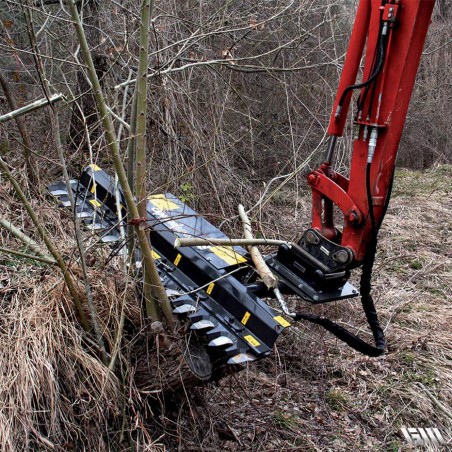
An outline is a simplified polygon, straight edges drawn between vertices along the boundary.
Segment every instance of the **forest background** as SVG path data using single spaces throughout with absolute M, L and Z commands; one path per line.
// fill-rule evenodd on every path
M 146 151 L 144 182 L 135 186 L 145 194 L 172 192 L 231 236 L 240 236 L 241 226 L 236 219 L 236 205 L 257 206 L 251 215 L 259 236 L 294 239 L 309 223 L 305 175 L 322 161 L 327 128 L 357 4 L 352 1 L 286 0 L 264 1 L 150 1 L 147 54 L 143 54 L 143 9 L 140 1 L 88 0 L 81 2 L 53 0 L 0 0 L 0 116 L 39 99 L 62 93 L 65 99 L 0 126 L 0 156 L 4 162 L 1 184 L 0 219 L 10 221 L 35 240 L 47 243 L 23 203 L 19 203 L 7 171 L 22 189 L 34 213 L 66 263 L 74 260 L 81 266 L 75 280 L 74 292 L 81 291 L 91 303 L 85 314 L 93 328 L 93 351 L 85 350 L 80 329 L 71 317 L 73 298 L 65 292 L 60 273 L 50 271 L 46 265 L 0 256 L 4 315 L 2 338 L 5 345 L 0 363 L 11 363 L 0 384 L 1 414 L 0 442 L 5 450 L 33 446 L 60 449 L 66 444 L 106 449 L 119 444 L 150 449 L 193 441 L 192 447 L 266 447 L 247 431 L 242 438 L 230 421 L 217 422 L 193 411 L 191 398 L 155 408 L 135 386 L 130 364 L 135 340 L 119 335 L 125 318 L 137 325 L 145 324 L 133 290 L 135 282 L 119 263 L 110 263 L 104 252 L 81 247 L 78 227 L 46 197 L 46 186 L 66 174 L 78 178 L 83 168 L 92 163 L 114 173 L 114 162 L 90 76 L 89 64 L 74 23 L 72 6 L 79 15 L 113 128 L 120 157 L 126 168 L 130 160 L 128 150 L 142 135 L 130 130 L 136 80 L 146 72 L 139 98 L 146 104 L 145 139 L 139 142 Z M 452 6 L 445 0 L 437 0 L 399 151 L 398 164 L 416 185 L 412 170 L 422 170 L 444 184 L 431 190 L 438 193 L 447 188 L 452 152 L 449 121 L 452 116 L 452 92 L 450 80 Z M 362 429 L 355 438 L 354 430 L 336 438 L 308 439 L 300 447 L 322 447 L 322 441 L 355 444 L 393 444 L 385 435 L 369 439 Z M 300 431 L 302 416 L 294 418 L 279 407 L 270 419 L 276 448 L 284 441 L 279 431 Z M 349 164 L 352 132 L 351 123 L 338 148 L 337 169 L 346 173 Z M 334 414 L 350 404 L 338 388 L 327 388 L 321 397 Z M 256 369 L 256 378 L 265 388 L 287 363 Z M 1 247 L 21 250 L 19 241 L 3 227 Z M 427 387 L 438 375 L 415 381 Z M 190 439 L 183 439 L 181 431 L 197 433 Z M 411 352 L 404 351 L 407 365 L 411 363 Z M 193 397 L 203 398 L 209 392 L 198 391 Z M 304 398 L 306 406 L 315 402 L 310 395 Z M 442 291 L 442 275 L 434 289 Z M 313 408 L 315 420 L 324 416 Z M 41 321 L 50 312 L 51 323 Z M 112 353 L 107 357 L 103 339 Z

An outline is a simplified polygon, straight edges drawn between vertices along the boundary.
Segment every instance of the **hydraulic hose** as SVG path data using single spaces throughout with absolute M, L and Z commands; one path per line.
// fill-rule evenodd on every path
M 371 84 L 378 76 L 383 68 L 385 59 L 385 55 L 386 51 L 385 42 L 386 32 L 385 34 L 383 29 L 380 34 L 379 41 L 377 49 L 378 54 L 377 63 L 373 72 L 367 80 L 361 83 L 357 84 L 351 85 L 345 88 L 341 95 L 337 108 L 335 116 L 339 117 L 345 99 L 349 92 L 358 89 L 365 87 Z

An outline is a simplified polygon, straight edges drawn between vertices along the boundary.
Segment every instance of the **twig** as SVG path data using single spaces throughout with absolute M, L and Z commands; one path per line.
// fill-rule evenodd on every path
M 57 263 L 56 262 L 53 258 L 49 257 L 45 257 L 32 255 L 17 251 L 1 247 L 0 248 L 0 252 L 8 254 L 16 255 L 22 257 L 49 264 L 50 265 L 54 265 Z
M 289 242 L 283 240 L 269 239 L 229 239 L 207 238 L 177 238 L 174 243 L 175 248 L 181 247 L 196 246 L 207 246 L 211 245 L 228 246 L 241 246 L 264 245 L 272 245 L 277 246 L 289 243 Z
M 430 399 L 445 415 L 451 419 L 452 419 L 452 412 L 435 397 L 423 384 L 418 382 L 417 385 L 418 386 L 423 390 Z
M 51 259 L 51 256 L 48 256 L 46 252 L 42 249 L 40 245 L 28 236 L 21 231 L 10 222 L 4 219 L 0 219 L 0 226 L 7 230 L 15 237 L 28 246 L 32 251 L 40 256 L 44 257 L 46 259 Z

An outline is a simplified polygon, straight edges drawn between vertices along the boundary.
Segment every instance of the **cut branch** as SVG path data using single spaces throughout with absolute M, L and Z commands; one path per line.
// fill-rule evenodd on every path
M 270 289 L 277 289 L 278 281 L 270 269 L 267 265 L 262 255 L 256 246 L 249 246 L 248 249 L 252 260 L 256 268 L 256 269 L 265 285 Z M 251 224 L 243 206 L 241 203 L 238 207 L 239 214 L 243 224 L 244 234 L 246 239 L 250 240 L 254 240 L 251 228 Z
M 288 244 L 289 242 L 281 240 L 271 239 L 247 239 L 249 238 L 241 239 L 228 239 L 206 238 L 177 238 L 174 243 L 175 248 L 181 247 L 198 246 L 207 246 L 211 245 L 226 246 L 246 246 L 267 245 L 278 246 L 284 244 Z
M 54 103 L 64 98 L 64 95 L 61 93 L 52 95 L 48 98 L 43 98 L 36 101 L 23 107 L 17 109 L 4 115 L 0 116 L 0 124 L 16 118 L 46 106 Z

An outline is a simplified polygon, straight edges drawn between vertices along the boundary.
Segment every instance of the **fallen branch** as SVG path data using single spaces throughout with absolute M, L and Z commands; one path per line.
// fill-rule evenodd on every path
M 295 316 L 289 309 L 278 287 L 278 279 L 272 272 L 266 263 L 257 246 L 253 245 L 248 247 L 248 249 L 257 272 L 268 289 L 273 290 L 275 296 L 285 314 L 291 317 Z M 251 224 L 243 205 L 239 204 L 238 209 L 239 215 L 242 220 L 245 238 L 250 241 L 256 241 L 253 236 L 251 228 Z M 282 243 L 288 243 L 283 241 Z
M 26 258 L 40 262 L 46 263 L 50 265 L 52 265 L 56 264 L 56 262 L 53 258 L 49 257 L 46 257 L 36 256 L 13 250 L 1 247 L 0 248 L 0 252 L 2 253 L 15 255 L 17 256 Z
M 174 243 L 175 248 L 181 247 L 198 246 L 207 246 L 211 245 L 226 246 L 244 246 L 267 245 L 278 246 L 284 244 L 288 244 L 289 242 L 283 240 L 269 239 L 229 239 L 207 238 L 177 238 Z
M 435 405 L 450 419 L 452 419 L 452 412 L 442 403 L 421 383 L 419 382 L 418 381 L 417 386 L 421 388 Z
M 15 237 L 22 242 L 35 253 L 44 258 L 48 260 L 52 260 L 52 257 L 47 254 L 41 247 L 40 245 L 27 235 L 21 231 L 10 222 L 4 219 L 0 219 L 0 227 L 1 227 L 7 230 Z

